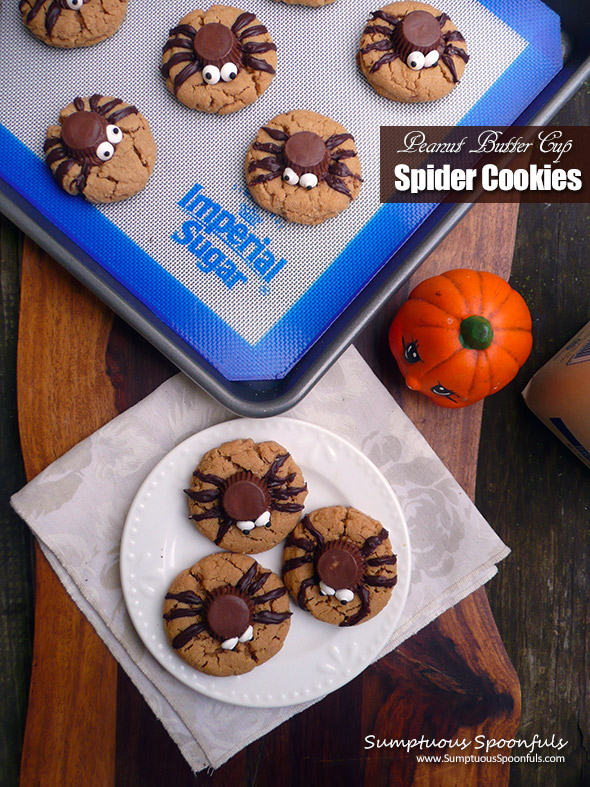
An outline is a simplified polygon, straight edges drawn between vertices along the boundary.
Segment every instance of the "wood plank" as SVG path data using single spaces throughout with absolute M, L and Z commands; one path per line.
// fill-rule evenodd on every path
M 16 227 L 0 216 L 0 395 L 0 506 L 0 649 L 0 671 L 1 681 L 0 702 L 0 784 L 17 785 L 25 721 L 32 654 L 32 637 L 34 609 L 33 578 L 34 574 L 33 551 L 33 539 L 28 529 L 10 507 L 9 498 L 17 490 L 23 486 L 26 481 L 21 457 L 16 412 L 16 356 L 19 290 L 19 266 L 22 249 L 22 239 Z
M 481 733 L 498 738 L 512 737 L 516 733 L 520 717 L 520 690 L 518 678 L 503 646 L 488 605 L 485 591 L 481 589 L 449 611 L 381 662 L 378 670 L 368 670 L 364 675 L 365 727 L 382 739 L 419 737 L 430 721 L 442 738 L 463 737 L 472 741 Z M 387 346 L 388 327 L 397 310 L 417 283 L 442 271 L 460 267 L 491 271 L 509 279 L 517 221 L 518 204 L 475 205 L 459 225 L 437 248 L 364 332 L 357 345 L 370 365 L 470 497 L 474 499 L 483 402 L 460 410 L 439 409 L 425 397 L 407 389 Z M 386 777 L 400 783 L 422 785 L 478 785 L 507 783 L 509 765 L 455 764 L 451 770 L 448 765 L 416 764 L 415 757 L 398 752 L 390 758 L 376 752 L 369 755 L 365 779 L 367 785 L 383 783 Z M 390 721 L 399 715 L 402 707 L 410 723 L 403 727 Z M 375 717 L 374 710 L 376 696 L 382 697 L 383 709 Z
M 105 371 L 105 355 L 112 319 L 111 313 L 31 242 L 24 240 L 18 366 L 19 424 L 27 477 L 32 478 L 46 466 L 117 414 L 113 391 Z M 116 699 L 116 664 L 90 624 L 72 603 L 59 580 L 37 548 L 34 652 L 27 722 L 21 765 L 21 785 L 72 785 L 82 778 L 86 784 L 107 787 L 114 783 Z
M 330 784 L 336 777 L 347 783 L 386 784 L 395 772 L 385 758 L 368 758 L 362 750 L 363 735 L 381 730 L 389 737 L 406 734 L 398 713 L 387 715 L 378 712 L 383 700 L 392 697 L 404 681 L 411 697 L 422 697 L 424 711 L 443 710 L 453 698 L 457 724 L 465 723 L 466 734 L 495 725 L 507 734 L 518 721 L 518 684 L 499 639 L 482 590 L 450 612 L 396 652 L 338 692 L 255 743 L 211 776 L 198 776 L 204 784 L 226 785 L 229 779 L 238 783 L 275 784 L 279 770 L 287 784 L 300 784 L 303 777 L 309 781 L 324 777 Z M 193 784 L 193 777 L 177 750 L 125 676 L 119 676 L 117 784 L 159 784 L 163 776 L 160 755 L 166 751 L 166 776 L 178 785 Z M 146 394 L 170 371 L 151 347 L 138 350 L 138 339 L 122 325 L 116 322 L 107 348 L 102 337 L 97 355 L 92 357 L 91 370 L 109 367 L 114 389 L 110 389 L 109 406 L 118 412 Z M 456 455 L 461 484 L 472 492 L 477 442 L 473 443 L 473 429 L 478 435 L 479 421 L 467 410 L 462 417 L 476 419 L 476 424 L 447 428 L 444 449 L 448 449 L 449 433 L 456 451 L 449 450 L 447 462 Z M 391 391 L 400 386 L 393 376 L 394 362 L 383 349 L 385 327 L 391 315 L 382 315 L 368 332 L 359 344 Z M 467 249 L 480 253 L 473 234 L 491 232 L 485 218 L 475 213 L 476 223 L 462 224 L 448 241 L 463 253 L 459 265 L 469 265 Z M 406 774 L 423 784 L 447 784 L 451 775 L 459 773 L 474 785 L 474 772 L 447 771 L 447 781 L 433 769 L 416 769 L 412 756 L 400 764 Z M 59 271 L 61 298 L 68 307 L 74 304 L 67 292 L 70 285 Z M 360 709 L 336 735 L 333 720 L 350 715 L 351 707 Z M 54 310 L 50 315 L 60 331 L 68 333 L 66 308 L 61 321 Z M 419 425 L 428 432 L 434 416 L 418 414 Z M 493 773 L 496 785 L 505 782 L 506 773 Z M 433 428 L 428 435 L 433 442 L 443 433 Z M 27 452 L 38 449 L 34 442 L 25 443 Z M 83 355 L 77 355 L 77 363 L 84 369 Z M 507 221 L 507 214 L 498 218 L 498 226 Z M 33 748 L 34 735 L 30 734 L 28 750 Z M 436 418 L 449 412 L 436 409 Z M 53 753 L 53 758 L 64 762 L 62 755 Z M 146 357 L 132 366 L 143 352 Z M 478 772 L 477 778 L 486 778 L 486 773 Z M 43 373 L 49 380 L 51 369 Z M 42 710 L 32 706 L 32 714 Z

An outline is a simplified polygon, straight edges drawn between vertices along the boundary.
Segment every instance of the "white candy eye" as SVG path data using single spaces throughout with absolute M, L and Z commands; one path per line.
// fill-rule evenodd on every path
M 270 520 L 271 516 L 269 511 L 265 511 L 253 522 L 256 527 L 266 526 L 264 527 L 270 527 Z
M 299 180 L 301 186 L 308 190 L 310 190 L 317 186 L 318 182 L 318 179 L 316 175 L 312 173 L 306 173 L 301 176 L 300 181 Z
M 210 85 L 216 85 L 220 80 L 220 70 L 215 66 L 209 65 L 204 68 L 202 72 L 202 76 L 205 82 Z
M 323 595 L 332 596 L 336 593 L 335 589 L 327 585 L 322 581 L 319 582 L 320 594 Z
M 247 520 L 241 520 L 236 522 L 237 527 L 239 528 L 242 533 L 248 535 L 255 525 L 253 521 Z
M 253 628 L 250 624 L 245 631 L 240 637 L 239 635 L 239 642 L 244 643 L 252 640 L 253 638 Z
M 114 125 L 108 125 L 106 129 L 107 138 L 110 143 L 114 144 L 118 144 L 122 139 L 122 131 L 118 126 Z
M 299 176 L 295 173 L 293 169 L 286 167 L 283 173 L 283 180 L 291 185 L 297 185 L 299 181 Z
M 425 57 L 421 52 L 417 51 L 410 54 L 407 59 L 406 63 L 411 69 L 416 71 L 420 70 L 424 67 L 425 63 Z
M 66 0 L 66 3 L 69 9 L 74 10 L 80 10 L 84 3 L 84 0 Z
M 112 158 L 114 153 L 114 149 L 113 145 L 109 142 L 106 141 L 99 144 L 96 150 L 96 154 L 98 158 L 102 161 L 107 161 Z
M 424 68 L 428 68 L 432 67 L 438 63 L 439 58 L 439 54 L 437 50 L 433 50 L 427 54 L 424 60 Z
M 346 604 L 353 600 L 355 594 L 349 589 L 341 589 L 336 591 L 335 595 L 336 599 L 340 601 L 342 604 Z
M 232 63 L 227 63 L 222 66 L 220 73 L 221 79 L 226 82 L 232 81 L 237 76 L 238 70 L 236 66 Z

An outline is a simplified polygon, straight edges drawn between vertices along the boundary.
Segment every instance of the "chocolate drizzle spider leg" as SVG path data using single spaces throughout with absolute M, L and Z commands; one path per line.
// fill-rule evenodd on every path
M 194 471 L 190 487 L 184 490 L 189 502 L 189 515 L 200 531 L 218 545 L 233 551 L 255 553 L 269 549 L 287 536 L 297 522 L 307 493 L 307 487 L 300 470 L 289 453 L 280 445 L 271 441 L 257 444 L 249 439 L 226 443 L 208 452 Z
M 373 12 L 364 30 L 358 54 L 358 61 L 361 69 L 374 89 L 383 96 L 400 101 L 415 102 L 436 100 L 448 94 L 459 82 L 469 57 L 463 35 L 455 28 L 447 14 L 421 2 L 397 2 Z
M 226 113 L 235 111 L 252 102 L 267 88 L 275 73 L 276 65 L 276 48 L 265 26 L 257 22 L 255 15 L 238 9 L 224 6 L 212 6 L 207 12 L 195 11 L 184 17 L 177 26 L 170 30 L 169 38 L 163 48 L 161 70 L 169 89 L 177 99 L 189 107 L 203 111 Z
M 70 194 L 83 194 L 90 202 L 113 202 L 132 196 L 144 186 L 153 169 L 156 155 L 155 144 L 146 119 L 141 115 L 136 107 L 116 98 L 106 98 L 98 93 L 86 98 L 76 97 L 70 106 L 61 112 L 60 125 L 49 127 L 44 145 L 46 161 L 59 185 Z M 104 166 L 114 158 L 127 133 L 132 145 L 123 145 L 117 160 L 121 163 L 109 167 L 103 178 L 96 177 Z M 132 128 L 117 125 L 130 116 L 136 116 L 138 121 Z M 95 176 L 93 183 L 89 186 L 90 176 Z
M 272 656 L 281 648 L 289 627 L 291 614 L 286 589 L 277 575 L 263 568 L 250 556 L 222 552 L 206 557 L 176 577 L 165 597 L 163 617 L 165 629 L 172 648 L 194 668 L 212 675 L 225 675 L 246 673 Z

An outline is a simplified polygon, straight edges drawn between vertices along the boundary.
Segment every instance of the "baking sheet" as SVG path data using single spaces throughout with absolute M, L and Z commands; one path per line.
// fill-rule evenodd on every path
M 28 35 L 13 4 L 3 3 L 0 50 L 7 74 L 0 88 L 0 119 L 7 131 L 0 134 L 9 151 L 0 167 L 0 174 L 230 380 L 282 378 L 431 211 L 432 205 L 379 206 L 379 126 L 385 125 L 509 124 L 561 67 L 559 19 L 538 0 L 510 3 L 503 0 L 448 0 L 444 8 L 465 36 L 471 55 L 461 86 L 435 104 L 400 105 L 377 96 L 356 69 L 355 56 L 360 34 L 375 3 L 341 0 L 320 10 L 265 0 L 240 6 L 257 14 L 277 43 L 279 64 L 274 83 L 255 104 L 232 116 L 216 117 L 190 111 L 171 98 L 158 71 L 160 51 L 170 27 L 194 7 L 194 0 L 164 3 L 148 0 L 130 5 L 127 21 L 113 38 L 89 49 L 64 51 L 48 48 Z M 248 196 L 242 171 L 245 153 L 258 128 L 278 113 L 294 108 L 310 108 L 336 118 L 355 136 L 366 182 L 359 197 L 346 212 L 317 228 L 294 225 L 259 209 Z M 60 192 L 41 160 L 45 129 L 75 96 L 96 93 L 115 95 L 136 104 L 150 121 L 158 147 L 157 167 L 145 191 L 126 202 L 97 208 Z M 246 279 L 230 287 L 214 272 L 200 270 L 199 259 L 177 240 L 186 237 L 185 221 L 202 226 L 202 233 Z M 223 221 L 244 224 L 265 251 L 263 263 L 228 246 L 219 227 Z

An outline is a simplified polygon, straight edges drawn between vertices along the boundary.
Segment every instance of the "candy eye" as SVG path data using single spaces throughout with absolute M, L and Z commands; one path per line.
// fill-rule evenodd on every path
M 110 142 L 104 141 L 97 146 L 96 153 L 97 157 L 102 161 L 106 161 L 112 158 L 114 151 L 114 147 Z
M 118 144 L 122 139 L 122 131 L 118 126 L 114 125 L 108 125 L 106 129 L 107 138 L 110 143 L 114 144 Z
M 237 76 L 238 70 L 236 66 L 232 63 L 227 63 L 222 66 L 220 73 L 221 79 L 226 82 L 232 81 Z
M 432 393 L 441 396 L 449 398 L 451 401 L 455 402 L 458 400 L 451 398 L 456 395 L 456 392 L 443 386 L 443 385 L 439 383 L 430 389 Z
M 318 179 L 316 175 L 312 173 L 306 173 L 301 176 L 299 181 L 300 185 L 309 191 L 318 185 Z
M 423 360 L 420 356 L 418 350 L 418 343 L 416 340 L 412 340 L 411 342 L 406 345 L 405 340 L 402 336 L 402 340 L 404 351 L 404 357 L 405 361 L 409 364 L 413 364 L 419 362 Z
M 422 69 L 425 64 L 425 57 L 421 52 L 417 51 L 411 53 L 408 57 L 406 61 L 407 65 L 413 70 L 417 71 Z
M 287 167 L 284 171 L 282 176 L 284 181 L 291 185 L 297 185 L 299 182 L 299 178 L 292 168 Z
M 202 76 L 205 82 L 210 85 L 216 85 L 220 80 L 220 70 L 215 66 L 209 65 L 204 68 L 202 72 Z
M 80 10 L 84 3 L 84 0 L 66 0 L 66 3 L 69 9 L 74 10 Z
M 438 63 L 439 59 L 439 54 L 437 50 L 433 50 L 426 55 L 424 61 L 424 68 L 428 68 L 432 67 Z

